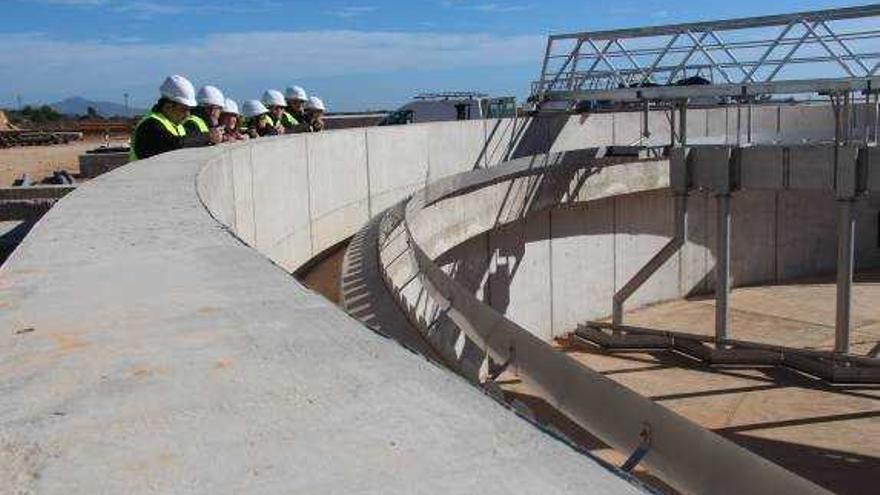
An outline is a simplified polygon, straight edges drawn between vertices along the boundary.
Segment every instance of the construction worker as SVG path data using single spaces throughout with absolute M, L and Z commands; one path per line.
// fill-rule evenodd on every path
M 295 132 L 308 132 L 310 129 L 304 110 L 304 106 L 308 99 L 308 95 L 302 87 L 296 86 L 286 88 L 285 95 L 287 106 L 287 112 L 297 124 L 288 129 L 288 133 L 291 129 Z
M 162 153 L 186 147 L 197 147 L 219 142 L 218 134 L 198 135 L 188 135 L 182 123 L 189 116 L 191 108 L 197 106 L 194 87 L 185 77 L 173 75 L 166 79 L 160 88 L 160 98 L 148 114 L 136 126 L 132 135 L 129 157 L 131 161 L 143 159 Z
M 223 110 L 220 116 L 220 123 L 223 129 L 224 141 L 232 141 L 245 140 L 249 137 L 241 132 L 242 126 L 238 105 L 234 100 L 226 98 Z
M 286 102 L 283 94 L 279 91 L 270 89 L 263 93 L 262 102 L 269 111 L 269 115 L 272 121 L 272 125 L 276 128 L 276 134 L 285 134 L 286 125 L 289 125 L 292 118 L 286 111 Z
M 325 106 L 322 100 L 315 96 L 310 96 L 307 103 L 305 105 L 306 120 L 309 125 L 312 132 L 319 132 L 325 130 L 324 114 L 326 110 Z
M 183 123 L 188 135 L 205 134 L 209 134 L 213 130 L 221 128 L 219 121 L 225 102 L 225 98 L 222 92 L 218 88 L 208 85 L 201 88 L 196 95 L 197 106 Z
M 242 107 L 242 115 L 245 119 L 245 125 L 248 135 L 253 138 L 270 135 L 278 135 L 278 130 L 270 116 L 270 112 L 262 102 L 258 100 L 247 100 Z

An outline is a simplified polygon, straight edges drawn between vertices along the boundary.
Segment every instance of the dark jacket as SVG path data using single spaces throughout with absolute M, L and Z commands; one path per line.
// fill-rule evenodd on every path
M 182 148 L 206 146 L 210 143 L 208 136 L 200 133 L 178 137 L 171 134 L 165 129 L 163 125 L 154 119 L 149 119 L 142 122 L 136 129 L 134 142 L 136 147 L 135 151 L 139 159 L 144 159 L 155 155 Z M 157 104 L 151 111 L 158 112 L 161 105 Z

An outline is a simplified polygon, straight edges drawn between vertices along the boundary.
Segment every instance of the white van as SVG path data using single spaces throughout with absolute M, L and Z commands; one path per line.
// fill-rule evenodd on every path
M 384 118 L 378 125 L 396 125 L 427 122 L 513 117 L 516 111 L 516 104 L 515 97 L 507 97 L 489 98 L 487 94 L 467 92 L 446 92 L 417 95 L 411 102 L 404 105 Z

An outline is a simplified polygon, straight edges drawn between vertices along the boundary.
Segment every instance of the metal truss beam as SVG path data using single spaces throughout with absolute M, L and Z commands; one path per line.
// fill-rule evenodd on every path
M 775 94 L 812 93 L 830 91 L 875 91 L 880 89 L 877 73 L 880 60 L 880 3 L 868 6 L 719 21 L 690 23 L 641 28 L 553 35 L 549 37 L 540 77 L 532 86 L 532 100 L 538 102 L 592 100 L 598 101 L 671 100 L 704 97 L 722 97 L 745 98 Z

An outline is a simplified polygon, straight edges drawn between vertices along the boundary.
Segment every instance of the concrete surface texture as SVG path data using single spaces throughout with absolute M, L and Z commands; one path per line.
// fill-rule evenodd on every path
M 49 212 L 1 270 L 0 360 L 0 485 L 6 493 L 485 493 L 637 493 L 642 490 L 599 463 L 538 430 L 457 377 L 368 330 L 233 237 L 207 214 L 194 188 L 197 172 L 209 160 L 222 160 L 227 153 L 261 153 L 259 141 L 232 149 L 190 150 L 172 153 L 124 167 L 83 185 Z
M 480 167 L 488 167 L 512 158 L 616 144 L 631 144 L 640 138 L 640 113 L 623 113 L 465 121 L 354 129 L 315 134 L 263 139 L 260 146 L 231 149 L 214 159 L 201 172 L 197 187 L 209 211 L 238 237 L 286 269 L 292 272 L 320 253 L 355 233 L 367 220 L 413 192 L 444 177 Z M 694 138 L 720 143 L 752 142 L 761 143 L 819 141 L 833 138 L 833 126 L 827 106 L 790 107 L 783 105 L 748 112 L 746 108 L 695 109 L 688 123 L 688 133 Z M 652 112 L 649 121 L 653 142 L 668 143 L 670 132 L 666 113 Z M 750 134 L 746 122 L 753 122 Z
M 731 312 L 731 338 L 775 345 L 833 351 L 835 318 L 835 285 L 827 279 L 820 278 L 794 279 L 783 285 L 770 284 L 756 287 L 746 287 L 733 291 L 730 302 Z M 635 310 L 627 315 L 627 324 L 706 335 L 711 335 L 714 329 L 705 323 L 713 319 L 715 303 L 713 298 L 704 296 L 668 302 Z M 853 291 L 853 310 L 852 353 L 867 356 L 880 343 L 880 272 L 856 273 Z
M 577 361 L 741 446 L 839 495 L 866 495 L 876 493 L 876 474 L 880 466 L 880 454 L 875 437 L 880 436 L 877 405 L 880 400 L 880 390 L 857 387 L 829 387 L 801 375 L 774 368 L 715 370 L 695 364 L 688 359 L 672 353 L 650 353 L 630 352 L 610 355 L 590 347 L 566 346 L 561 349 Z M 509 400 L 526 404 L 539 420 L 560 430 L 596 455 L 615 464 L 622 463 L 625 457 L 564 417 L 521 380 L 515 371 L 502 375 L 500 382 Z M 666 493 L 678 493 L 656 478 L 656 474 L 641 466 L 634 474 Z M 671 323 L 661 316 L 650 320 L 659 325 Z
M 454 277 L 482 300 L 546 341 L 565 335 L 581 323 L 610 315 L 613 294 L 658 251 L 673 234 L 673 199 L 668 190 L 668 163 L 662 160 L 639 163 L 611 166 L 589 172 L 517 179 L 499 183 L 411 212 L 409 228 L 427 254 L 454 272 Z M 735 286 L 776 283 L 835 271 L 837 241 L 834 199 L 832 193 L 803 191 L 741 191 L 733 196 L 732 280 Z M 686 244 L 626 303 L 629 309 L 714 290 L 715 228 L 715 200 L 710 193 L 692 193 L 688 201 L 688 232 Z M 862 269 L 880 266 L 877 223 L 880 201 L 872 196 L 857 203 L 856 264 Z M 403 284 L 413 277 L 403 261 L 389 268 L 393 283 Z M 450 188 L 465 187 L 473 174 L 464 174 L 456 181 L 447 181 Z M 414 301 L 421 299 L 418 288 L 407 286 L 404 295 Z M 425 305 L 418 314 L 426 319 L 436 309 Z
M 547 341 L 557 336 L 541 327 L 553 321 L 554 307 L 572 308 L 575 322 L 588 320 L 590 312 L 607 315 L 615 285 L 620 286 L 637 268 L 647 261 L 671 235 L 670 195 L 659 178 L 668 174 L 665 161 L 653 161 L 594 169 L 585 178 L 565 170 L 486 184 L 483 171 L 461 174 L 441 183 L 451 190 L 457 188 L 468 191 L 455 197 L 438 190 L 438 182 L 408 201 L 405 230 L 381 248 L 389 282 L 432 342 L 459 360 L 468 359 L 468 347 L 493 348 L 492 358 L 501 363 L 514 354 L 506 345 L 508 323 L 496 315 L 501 313 Z M 739 284 L 815 273 L 834 260 L 834 225 L 824 220 L 821 212 L 834 207 L 832 195 L 786 191 L 782 193 L 757 192 L 738 194 L 741 246 L 767 246 L 761 250 L 737 250 Z M 689 246 L 657 274 L 635 303 L 647 304 L 705 289 L 712 266 L 706 195 L 692 195 L 691 218 L 697 230 L 689 235 Z M 514 365 L 545 400 L 604 439 L 608 433 L 590 422 L 601 416 L 594 405 L 587 415 L 574 416 L 576 404 L 594 402 L 604 391 L 585 382 L 577 382 L 585 388 L 572 388 L 574 375 L 559 376 L 562 364 L 541 378 L 535 358 L 538 351 L 513 331 L 509 339 L 517 350 Z M 876 223 L 862 221 L 858 229 L 863 239 L 859 255 L 863 264 L 877 263 Z M 793 247 L 777 240 L 785 236 L 776 231 L 777 216 L 804 240 Z M 554 239 L 571 239 L 570 249 L 593 246 L 595 251 L 580 256 L 552 247 Z M 441 283 L 418 258 L 425 255 L 446 269 Z M 475 296 L 499 312 L 494 315 L 475 311 L 467 299 Z M 556 295 L 557 277 L 571 280 L 571 292 Z M 602 211 L 612 214 L 604 228 L 588 228 L 590 221 L 603 219 Z M 794 204 L 803 221 L 788 220 L 787 204 Z M 870 202 L 862 205 L 869 220 L 876 218 L 877 206 Z M 482 354 L 470 354 L 472 371 L 480 367 L 484 358 Z M 648 409 L 618 409 L 618 421 L 633 420 L 628 411 Z M 445 337 L 448 320 L 464 331 Z M 446 197 L 427 207 L 420 201 L 423 197 Z M 665 443 L 659 437 L 651 445 L 659 454 Z M 465 288 L 471 295 L 444 289 L 444 285 Z M 622 448 L 611 440 L 620 453 L 632 451 L 632 442 Z M 661 417 L 648 420 L 658 434 Z M 517 167 L 504 164 L 497 169 L 518 173 Z M 656 247 L 646 242 L 645 235 L 657 237 Z M 407 261 L 404 251 L 411 249 L 415 264 Z M 685 487 L 688 480 L 679 477 L 672 484 Z M 550 385 L 565 378 L 568 388 Z M 716 492 L 735 490 L 730 482 Z M 767 223 L 761 223 L 759 214 L 769 214 Z M 470 182 L 484 184 L 472 191 Z M 826 245 L 830 245 L 830 256 L 824 255 Z M 581 196 L 590 200 L 578 204 Z
M 727 438 L 838 494 L 853 495 L 876 493 L 876 474 L 880 468 L 880 444 L 872 440 L 880 437 L 880 391 L 876 387 L 854 386 L 829 386 L 798 373 L 776 368 L 748 369 L 709 369 L 671 352 L 646 353 L 634 351 L 609 354 L 574 340 L 563 342 L 562 350 L 587 366 Z M 829 350 L 833 347 L 835 287 L 829 279 L 804 279 L 781 285 L 742 288 L 732 291 L 732 337 L 777 345 Z M 698 297 L 651 306 L 627 313 L 626 320 L 634 325 L 712 335 L 713 300 Z M 856 276 L 853 351 L 859 354 L 869 354 L 880 338 L 880 309 L 876 303 L 880 298 L 880 278 L 875 271 Z M 620 455 L 565 421 L 520 380 L 514 371 L 501 378 L 510 399 L 526 402 L 542 420 L 555 425 L 592 452 L 615 464 L 621 462 Z M 651 472 L 636 473 L 650 480 Z
M 123 167 L 88 183 L 64 199 L 46 215 L 0 271 L 0 390 L 0 486 L 40 493 L 148 492 L 385 493 L 637 493 L 639 489 L 606 467 L 538 431 L 461 380 L 371 332 L 296 282 L 287 274 L 353 234 L 379 211 L 435 180 L 514 157 L 616 143 L 626 144 L 638 138 L 638 113 L 414 125 L 400 128 L 370 128 L 263 139 L 239 145 L 177 152 Z M 829 138 L 827 122 L 811 119 L 828 109 L 809 107 L 792 119 L 788 107 L 779 107 L 751 138 L 770 141 Z M 732 109 L 721 108 L 692 120 L 693 133 L 727 141 L 744 139 L 732 133 Z M 657 140 L 670 133 L 660 114 L 650 122 Z M 652 246 L 633 240 L 633 249 L 650 250 Z

